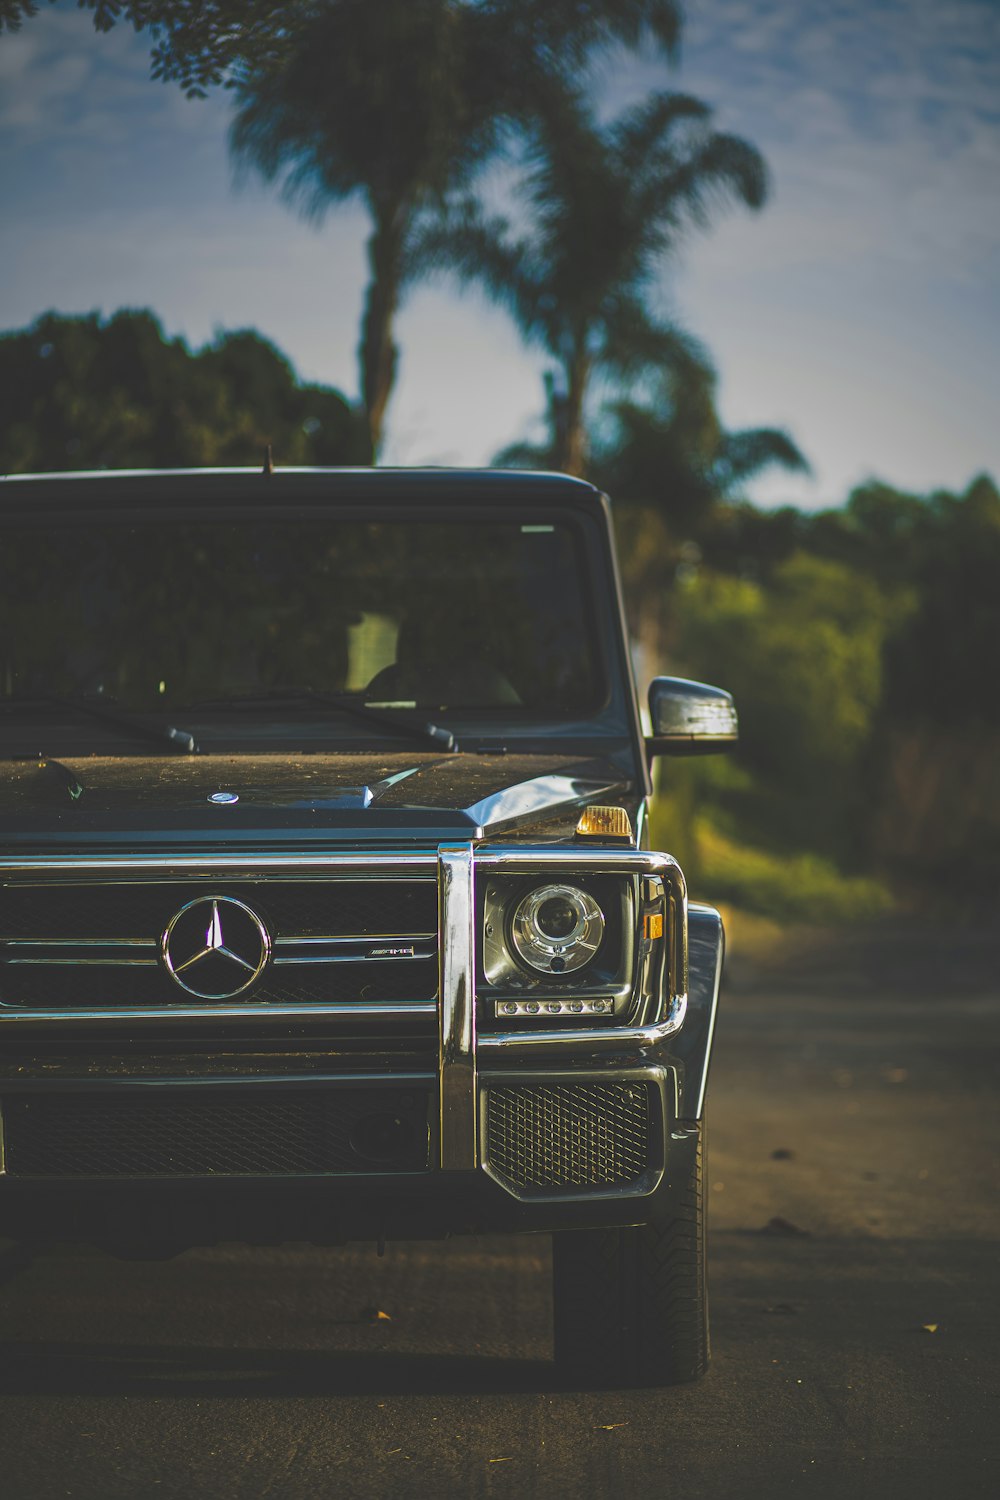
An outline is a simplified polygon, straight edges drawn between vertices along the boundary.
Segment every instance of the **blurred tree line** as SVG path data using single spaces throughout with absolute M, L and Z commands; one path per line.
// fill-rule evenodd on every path
M 73 317 L 46 312 L 29 327 L 0 336 L 0 389 L 4 394 L 0 426 L 0 472 L 36 472 L 111 467 L 122 468 L 245 465 L 262 461 L 269 442 L 283 464 L 346 464 L 365 460 L 366 438 L 357 414 L 336 390 L 299 383 L 288 361 L 265 338 L 250 330 L 219 334 L 200 351 L 192 352 L 181 338 L 167 340 L 156 317 L 147 310 L 123 310 L 106 320 L 95 314 Z
M 718 503 L 706 509 L 698 525 L 673 530 L 661 520 L 659 556 L 671 559 L 672 580 L 655 601 L 667 657 L 674 671 L 723 683 L 736 695 L 741 717 L 741 747 L 733 762 L 672 764 L 665 770 L 659 827 L 680 837 L 690 867 L 720 897 L 795 916 L 874 911 L 887 899 L 869 877 L 876 876 L 899 897 L 990 911 L 1000 890 L 1000 788 L 994 771 L 1000 746 L 1000 702 L 992 686 L 1000 677 L 1000 494 L 994 481 L 983 474 L 962 493 L 907 494 L 875 481 L 856 489 L 841 508 L 809 513 L 787 508 L 765 513 L 746 503 Z M 642 552 L 627 559 L 626 573 L 647 567 Z

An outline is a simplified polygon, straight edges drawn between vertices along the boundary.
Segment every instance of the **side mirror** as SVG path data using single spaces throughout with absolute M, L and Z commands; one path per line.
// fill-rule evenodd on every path
M 646 741 L 649 755 L 689 755 L 711 753 L 729 749 L 738 741 L 738 718 L 732 695 L 720 688 L 680 678 L 656 677 L 650 684 L 648 697 L 653 736 Z

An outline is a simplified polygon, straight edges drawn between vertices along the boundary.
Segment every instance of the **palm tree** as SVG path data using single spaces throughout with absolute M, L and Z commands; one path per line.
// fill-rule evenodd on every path
M 473 9 L 459 0 L 335 0 L 305 22 L 290 53 L 272 68 L 251 73 L 236 86 L 238 108 L 230 139 L 237 161 L 281 182 L 286 199 L 317 219 L 332 203 L 359 196 L 368 210 L 372 226 L 367 245 L 369 274 L 359 350 L 361 394 L 375 456 L 378 450 L 398 359 L 392 327 L 405 281 L 412 269 L 408 246 L 421 213 L 449 189 L 466 181 L 495 144 L 498 117 L 494 104 L 473 86 L 477 63 L 470 24 Z
M 655 93 L 604 128 L 595 126 L 579 94 L 554 90 L 538 101 L 522 194 L 528 211 L 526 228 L 519 234 L 501 217 L 486 218 L 475 204 L 466 204 L 420 237 L 419 254 L 428 263 L 478 285 L 511 313 L 526 340 L 542 347 L 555 363 L 561 417 L 553 454 L 557 466 L 579 474 L 586 464 L 584 412 L 593 377 L 602 374 L 624 382 L 652 369 L 704 368 L 704 358 L 690 340 L 650 314 L 648 303 L 664 260 L 689 228 L 707 226 L 714 207 L 733 198 L 758 209 L 766 198 L 766 168 L 758 151 L 742 139 L 711 130 L 708 106 L 684 94 Z
M 701 523 L 715 502 L 740 499 L 742 486 L 768 467 L 780 467 L 789 472 L 809 472 L 808 462 L 787 432 L 773 428 L 725 430 L 716 406 L 716 375 L 707 365 L 699 371 L 690 366 L 680 378 L 668 371 L 659 378 L 646 400 L 618 400 L 605 409 L 600 427 L 601 437 L 593 457 L 592 476 L 619 499 L 658 512 L 677 542 L 697 534 Z
M 242 69 L 234 78 L 238 108 L 230 139 L 237 163 L 281 184 L 286 200 L 318 220 L 332 203 L 361 198 L 373 225 L 367 247 L 369 273 L 359 350 L 361 394 L 374 455 L 378 453 L 398 357 L 392 328 L 406 283 L 422 274 L 425 263 L 419 248 L 419 230 L 455 192 L 463 190 L 517 122 L 534 110 L 537 97 L 563 87 L 563 79 L 613 42 L 637 46 L 646 36 L 669 51 L 680 29 L 677 0 L 330 0 L 300 6 L 292 38 L 268 63 Z

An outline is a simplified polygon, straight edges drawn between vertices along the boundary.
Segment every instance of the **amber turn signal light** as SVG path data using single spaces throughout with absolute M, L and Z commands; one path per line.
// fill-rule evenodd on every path
M 581 815 L 576 827 L 576 835 L 582 837 L 601 837 L 632 838 L 632 825 L 627 811 L 623 808 L 614 806 L 593 805 L 586 808 Z

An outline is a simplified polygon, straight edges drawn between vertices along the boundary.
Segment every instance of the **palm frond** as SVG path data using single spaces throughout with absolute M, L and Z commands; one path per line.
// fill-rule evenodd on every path
M 533 341 L 542 337 L 545 311 L 544 286 L 533 273 L 533 248 L 529 242 L 511 238 L 508 221 L 500 216 L 485 216 L 474 202 L 467 201 L 449 211 L 417 223 L 407 243 L 408 275 L 432 276 L 436 273 L 451 272 L 464 284 L 478 282 L 490 300 L 510 310 L 525 337 Z
M 602 322 L 603 339 L 600 350 L 600 363 L 610 373 L 626 381 L 651 370 L 674 381 L 689 381 L 714 378 L 711 360 L 703 344 L 679 326 L 653 319 L 642 301 L 636 297 L 618 295 L 606 309 Z
M 754 477 L 766 467 L 777 466 L 787 471 L 807 474 L 811 472 L 810 464 L 789 434 L 782 429 L 757 428 L 739 430 L 725 435 L 720 448 L 715 467 L 717 479 L 723 492 L 728 492 L 732 486 Z
M 671 164 L 660 179 L 648 184 L 644 205 L 647 214 L 656 214 L 658 210 L 679 225 L 686 217 L 701 227 L 707 227 L 712 206 L 738 200 L 751 209 L 759 209 L 766 200 L 768 189 L 768 173 L 763 157 L 755 147 L 741 138 L 727 134 L 713 132 L 694 145 L 687 155 Z
M 625 172 L 649 172 L 651 154 L 661 157 L 665 146 L 679 124 L 701 123 L 710 117 L 711 110 L 704 102 L 688 95 L 657 91 L 622 114 L 609 127 L 608 138 L 621 170 Z
M 669 57 L 675 54 L 681 31 L 682 8 L 677 0 L 484 0 L 485 8 L 497 15 L 524 54 L 541 60 L 550 77 L 576 79 L 591 61 L 617 44 L 634 50 L 649 40 Z

